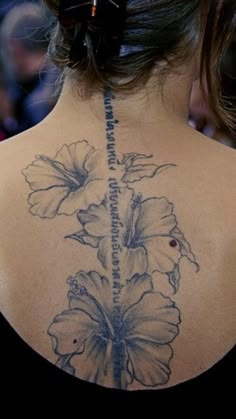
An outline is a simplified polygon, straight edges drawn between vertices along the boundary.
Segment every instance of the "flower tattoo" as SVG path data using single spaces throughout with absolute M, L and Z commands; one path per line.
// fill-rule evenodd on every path
M 41 155 L 39 155 L 35 161 L 23 171 L 26 180 L 33 191 L 29 196 L 30 212 L 43 218 L 52 218 L 59 214 L 72 215 L 80 208 L 86 208 L 93 202 L 101 202 L 105 192 L 105 187 L 103 187 L 103 181 L 102 170 L 104 166 L 104 159 L 101 151 L 98 151 L 89 145 L 87 141 L 80 141 L 69 146 L 65 145 L 57 154 L 54 159 Z
M 66 234 L 65 238 L 76 241 L 78 246 L 86 246 L 88 261 L 95 257 L 101 269 L 92 270 L 78 266 L 76 274 L 69 277 L 67 281 L 69 287 L 67 308 L 55 315 L 48 329 L 48 334 L 52 341 L 52 348 L 57 357 L 56 365 L 65 371 L 77 377 L 100 385 L 128 390 L 135 388 L 158 388 L 168 383 L 171 373 L 171 361 L 174 356 L 174 348 L 173 343 L 180 331 L 180 310 L 168 295 L 177 293 L 181 282 L 181 262 L 183 258 L 195 266 L 197 273 L 200 268 L 190 244 L 179 225 L 173 203 L 164 196 L 158 196 L 156 184 L 150 187 L 151 192 L 144 197 L 146 183 L 162 175 L 166 170 L 177 166 L 169 163 L 156 164 L 149 160 L 154 156 L 134 152 L 123 154 L 116 150 L 115 127 L 118 122 L 114 117 L 112 104 L 113 94 L 107 91 L 104 97 L 106 124 L 106 154 L 103 148 L 97 149 L 84 140 L 63 146 L 53 158 L 41 154 L 22 172 L 30 190 L 28 201 L 30 214 L 45 219 L 52 219 L 58 216 L 73 216 L 76 228 Z M 171 292 L 162 292 L 154 282 L 155 271 L 169 282 Z M 145 181 L 145 187 L 138 189 Z
M 127 267 L 126 272 L 127 278 L 136 273 L 147 272 L 151 274 L 155 271 L 168 275 L 169 280 L 176 292 L 179 285 L 179 263 L 182 257 L 186 256 L 198 269 L 198 265 L 192 252 L 190 246 L 177 226 L 177 220 L 173 210 L 173 204 L 168 201 L 165 197 L 157 198 L 149 198 L 143 201 L 141 195 L 136 195 L 131 189 L 123 188 L 120 192 L 120 204 L 119 209 L 121 229 L 120 230 L 120 239 L 122 250 L 122 254 L 123 264 Z M 110 227 L 107 221 L 109 214 L 109 203 L 107 198 L 99 205 L 92 204 L 87 210 L 80 210 L 77 215 L 83 229 L 67 237 L 74 239 L 83 244 L 87 244 L 98 249 L 98 258 L 105 268 L 107 267 L 109 258 L 110 234 Z
M 146 386 L 155 387 L 168 381 L 170 373 L 169 362 L 173 354 L 170 344 L 178 334 L 178 327 L 180 320 L 180 314 L 173 301 L 159 293 L 153 291 L 152 280 L 148 274 L 141 275 L 137 274 L 127 281 L 121 293 L 124 295 L 123 302 L 115 313 L 108 299 L 110 281 L 106 278 L 102 277 L 96 272 L 82 272 L 68 279 L 71 289 L 68 295 L 69 301 L 69 309 L 55 318 L 49 329 L 49 334 L 53 340 L 55 353 L 59 356 L 58 363 L 66 370 L 72 371 L 79 377 L 92 382 L 96 379 L 97 384 L 109 385 L 109 380 L 115 375 L 119 388 L 125 388 L 135 380 Z M 119 317 L 119 327 L 117 327 L 116 321 Z

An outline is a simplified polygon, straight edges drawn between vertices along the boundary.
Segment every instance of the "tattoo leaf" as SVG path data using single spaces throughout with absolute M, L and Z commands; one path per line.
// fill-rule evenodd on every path
M 126 183 L 131 183 L 136 182 L 142 180 L 142 178 L 146 177 L 151 178 L 165 170 L 173 166 L 174 165 L 168 164 L 159 166 L 152 164 L 149 164 L 145 165 L 135 165 L 128 169 L 122 178 L 122 181 Z
M 84 245 L 88 245 L 94 248 L 98 248 L 99 244 L 101 238 L 90 235 L 84 230 L 81 230 L 80 232 L 74 233 L 70 235 L 65 236 L 66 240 L 67 238 L 72 239 L 78 241 L 79 243 Z
M 178 291 L 180 278 L 180 273 L 179 266 L 180 265 L 176 264 L 172 272 L 169 272 L 167 273 L 170 285 L 173 287 L 175 294 Z
M 147 155 L 135 153 L 129 153 L 125 154 L 121 163 L 125 165 L 125 172 L 121 180 L 125 183 L 131 183 L 139 181 L 145 177 L 151 178 L 165 170 L 171 167 L 175 167 L 177 165 L 171 164 L 158 165 L 152 164 L 134 164 L 136 160 L 152 158 L 152 155 L 147 156 Z

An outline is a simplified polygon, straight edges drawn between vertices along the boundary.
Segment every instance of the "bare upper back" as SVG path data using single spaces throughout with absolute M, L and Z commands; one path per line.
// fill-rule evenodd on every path
M 0 264 L 1 310 L 20 335 L 39 353 L 65 370 L 81 378 L 104 385 L 131 389 L 164 386 L 170 386 L 199 374 L 217 362 L 235 344 L 236 324 L 235 301 L 236 294 L 235 267 L 236 224 L 234 219 L 236 208 L 236 152 L 191 132 L 192 138 L 188 139 L 188 131 L 173 134 L 172 147 L 166 146 L 149 150 L 141 141 L 125 141 L 121 139 L 116 148 L 107 148 L 101 133 L 79 133 L 69 140 L 62 134 L 54 133 L 48 142 L 48 130 L 40 126 L 0 146 L 0 200 L 0 221 L 1 239 Z M 181 138 L 179 146 L 174 141 L 174 136 Z

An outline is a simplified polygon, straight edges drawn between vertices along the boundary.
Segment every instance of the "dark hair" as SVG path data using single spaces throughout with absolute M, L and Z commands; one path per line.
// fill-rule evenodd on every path
M 49 53 L 53 61 L 60 67 L 70 69 L 78 78 L 85 91 L 99 90 L 105 86 L 109 86 L 116 92 L 129 92 L 137 90 L 147 82 L 154 68 L 158 69 L 158 81 L 162 86 L 166 76 L 172 71 L 178 71 L 179 66 L 192 58 L 198 47 L 202 44 L 200 76 L 204 87 L 203 79 L 207 80 L 207 89 L 210 105 L 221 124 L 230 131 L 236 126 L 236 119 L 232 109 L 228 109 L 226 100 L 221 94 L 221 88 L 220 65 L 223 53 L 230 41 L 235 29 L 236 1 L 231 0 L 127 0 L 123 32 L 121 52 L 119 56 L 111 56 L 102 63 L 97 60 L 89 32 L 86 33 L 87 49 L 87 55 L 81 59 L 81 53 L 74 44 L 75 36 L 75 28 L 63 28 L 58 21 L 50 44 Z M 57 18 L 59 14 L 60 0 L 43 0 Z M 70 54 L 73 47 L 73 55 Z
M 234 39 L 228 48 L 224 52 L 221 64 L 221 78 L 222 96 L 226 98 L 227 103 L 227 107 L 230 113 L 234 114 L 236 107 L 236 37 Z M 231 131 L 232 140 L 234 141 L 234 146 L 236 149 L 236 123 Z

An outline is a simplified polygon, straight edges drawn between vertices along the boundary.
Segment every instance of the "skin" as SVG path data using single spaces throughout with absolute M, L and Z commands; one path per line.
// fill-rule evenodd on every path
M 193 267 L 183 260 L 180 290 L 174 299 L 182 314 L 181 332 L 173 345 L 175 356 L 172 363 L 172 374 L 167 386 L 171 386 L 199 375 L 217 362 L 231 349 L 235 342 L 236 318 L 235 306 L 236 286 L 234 279 L 236 266 L 235 257 L 236 225 L 235 221 L 236 159 L 235 151 L 204 136 L 188 126 L 188 111 L 192 84 L 196 76 L 196 60 L 180 69 L 180 75 L 172 74 L 165 83 L 163 101 L 154 85 L 155 73 L 146 86 L 137 93 L 114 101 L 114 114 L 120 122 L 116 129 L 116 147 L 123 153 L 135 152 L 153 155 L 156 162 L 177 164 L 177 168 L 163 173 L 156 179 L 144 180 L 141 188 L 143 194 L 166 196 L 174 204 L 180 225 L 191 245 L 202 269 L 196 274 Z M 0 145 L 0 225 L 2 246 L 0 252 L 0 307 L 3 314 L 18 333 L 31 347 L 53 363 L 57 362 L 46 331 L 54 316 L 67 307 L 66 295 L 68 290 L 65 279 L 70 271 L 75 272 L 78 268 L 89 270 L 98 263 L 93 252 L 89 253 L 86 247 L 78 248 L 73 242 L 62 240 L 66 233 L 77 228 L 74 219 L 65 217 L 57 218 L 49 223 L 29 214 L 27 200 L 29 189 L 20 172 L 31 163 L 38 154 L 53 156 L 63 145 L 85 139 L 96 148 L 105 148 L 103 98 L 99 94 L 83 100 L 77 97 L 73 83 L 67 80 L 57 105 L 51 114 L 38 126 Z M 167 283 L 157 276 L 154 283 L 165 293 L 170 292 Z M 135 384 L 137 389 L 143 387 L 139 384 Z M 104 179 L 108 174 L 104 168 Z

